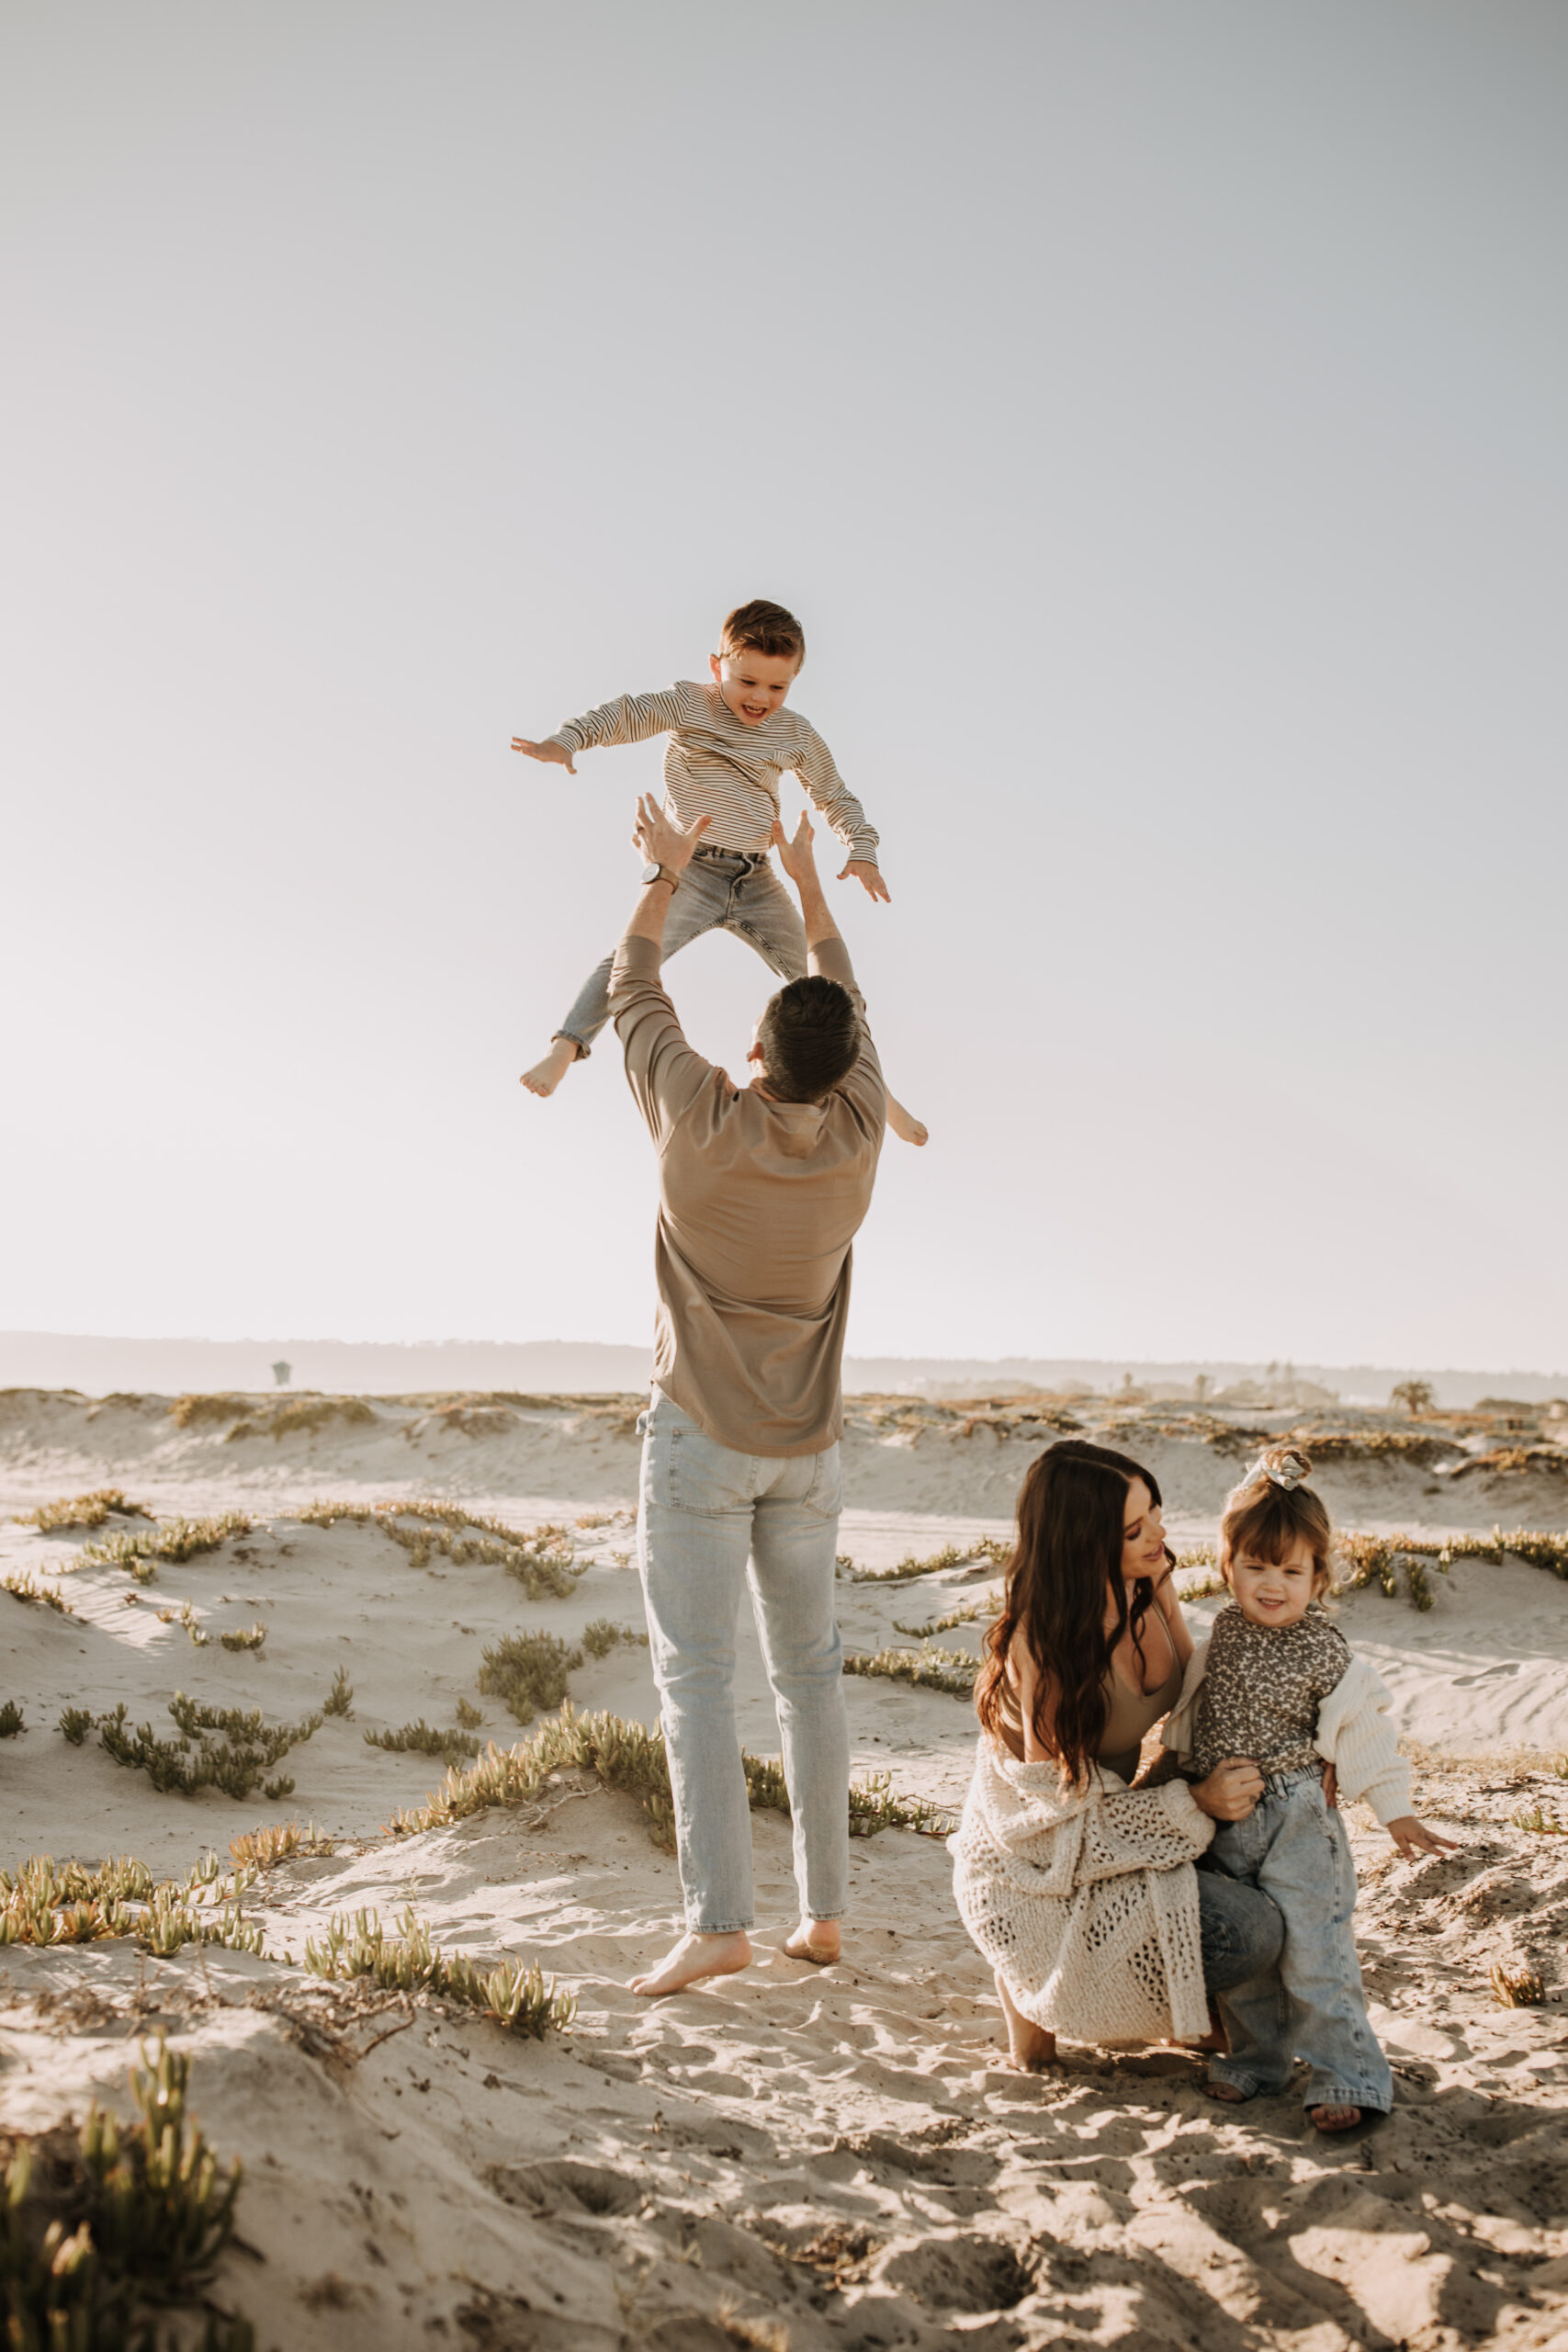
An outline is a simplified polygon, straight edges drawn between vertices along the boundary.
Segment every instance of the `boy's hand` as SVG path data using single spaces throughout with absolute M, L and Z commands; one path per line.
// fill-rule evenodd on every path
M 807 813 L 803 809 L 795 833 L 792 838 L 786 834 L 782 821 L 775 820 L 772 838 L 779 852 L 780 862 L 786 875 L 797 886 L 816 879 L 816 872 L 813 848 L 814 831 Z
M 890 894 L 876 865 L 869 860 L 851 859 L 838 876 L 840 880 L 852 876 L 858 879 L 870 896 L 884 902 L 890 903 Z
M 656 863 L 676 875 L 683 872 L 711 820 L 705 815 L 699 816 L 684 830 L 668 815 L 653 796 L 639 796 L 632 842 L 649 862 Z
M 1427 1828 L 1416 1815 L 1399 1817 L 1384 1825 L 1403 1857 L 1408 1859 L 1418 1853 L 1438 1854 L 1459 1849 L 1460 1841 L 1449 1839 Z
M 576 772 L 570 752 L 564 746 L 552 741 L 535 742 L 526 739 L 513 738 L 511 747 L 513 751 L 547 763 L 551 763 L 564 765 L 569 773 L 575 775 Z

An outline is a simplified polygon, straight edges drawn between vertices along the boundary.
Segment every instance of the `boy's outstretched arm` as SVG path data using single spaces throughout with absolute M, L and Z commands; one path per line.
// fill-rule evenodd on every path
M 671 688 L 640 695 L 622 695 L 575 718 L 566 720 L 552 737 L 536 741 L 516 736 L 511 740 L 513 751 L 547 763 L 560 763 L 575 775 L 574 755 L 591 748 L 636 743 L 675 728 L 691 714 L 691 697 L 698 690 L 678 684 Z
M 571 752 L 565 745 L 549 739 L 536 742 L 525 739 L 513 737 L 511 743 L 511 749 L 541 762 L 563 764 L 569 774 L 576 775 Z
M 851 854 L 838 878 L 856 878 L 874 899 L 890 903 L 890 895 L 876 860 L 879 835 L 867 820 L 862 804 L 841 778 L 827 743 L 803 720 L 806 741 L 795 771 L 807 794 Z

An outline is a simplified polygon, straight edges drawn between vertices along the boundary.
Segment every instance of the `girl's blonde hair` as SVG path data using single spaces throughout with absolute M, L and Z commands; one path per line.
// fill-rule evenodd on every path
M 1233 1559 L 1239 1551 L 1268 1564 L 1281 1564 L 1302 1539 L 1310 1544 L 1314 1563 L 1314 1599 L 1325 1602 L 1335 1595 L 1334 1536 L 1330 1517 L 1320 1497 L 1303 1483 L 1311 1476 L 1311 1460 L 1296 1447 L 1267 1448 L 1227 1497 L 1220 1528 L 1219 1566 L 1228 1585 Z

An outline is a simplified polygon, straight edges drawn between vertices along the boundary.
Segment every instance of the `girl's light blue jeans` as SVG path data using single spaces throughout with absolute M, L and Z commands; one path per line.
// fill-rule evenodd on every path
M 699 847 L 673 891 L 665 921 L 663 960 L 715 928 L 726 928 L 749 943 L 782 981 L 802 978 L 807 967 L 807 942 L 798 905 L 779 879 L 766 853 L 750 854 Z M 614 956 L 606 956 L 585 982 L 555 1035 L 574 1043 L 584 1060 L 610 1013 L 609 984 Z
M 638 1556 L 673 1792 L 680 1868 L 688 1930 L 728 1933 L 754 1924 L 751 1827 L 734 1709 L 735 1632 L 742 1586 L 749 1584 L 777 1713 L 793 1823 L 795 1869 L 803 1915 L 821 1921 L 842 1917 L 848 1895 L 848 1732 L 833 1589 L 841 1485 L 839 1446 L 793 1459 L 745 1455 L 718 1444 L 656 1387 L 644 1429 L 639 1500 Z
M 1283 1917 L 1285 1934 L 1278 1967 L 1216 1996 L 1232 2050 L 1211 2063 L 1211 2079 L 1231 2085 L 1247 2097 L 1280 2091 L 1290 2079 L 1295 2056 L 1308 2063 L 1305 2103 L 1388 2112 L 1393 2098 L 1392 2072 L 1368 2018 L 1352 1926 L 1358 1883 L 1342 1817 L 1325 1799 L 1318 1765 L 1266 1779 L 1263 1797 L 1247 1820 L 1220 1825 L 1204 1860 L 1213 1869 L 1269 1895 Z

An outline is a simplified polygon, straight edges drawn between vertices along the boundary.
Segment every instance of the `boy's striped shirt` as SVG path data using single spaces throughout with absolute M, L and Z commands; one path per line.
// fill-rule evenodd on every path
M 823 818 L 855 859 L 875 864 L 879 837 L 838 772 L 828 746 L 806 719 L 786 707 L 747 727 L 728 709 L 716 685 L 681 680 L 670 688 L 641 695 L 624 695 L 564 723 L 550 740 L 571 752 L 640 741 L 661 732 L 670 735 L 664 767 L 667 812 L 683 827 L 702 814 L 710 818 L 704 845 L 750 853 L 766 851 L 780 809 L 779 777 L 786 770 L 794 772 Z

